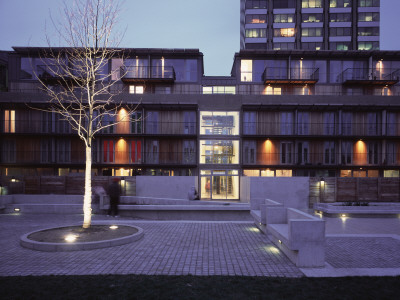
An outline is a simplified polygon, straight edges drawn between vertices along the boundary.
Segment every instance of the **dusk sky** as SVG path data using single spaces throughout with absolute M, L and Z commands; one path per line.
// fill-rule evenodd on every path
M 205 75 L 229 75 L 233 60 L 234 53 L 239 51 L 240 0 L 153 0 L 149 1 L 125 0 L 120 20 L 120 25 L 127 28 L 121 47 L 144 48 L 198 48 L 204 53 Z M 47 22 L 47 29 L 51 34 L 49 15 L 58 16 L 58 9 L 61 5 L 62 0 L 0 0 L 0 50 L 11 50 L 11 46 L 46 46 L 45 37 L 45 23 Z M 397 22 L 400 15 L 400 0 L 381 0 L 381 50 L 400 50 L 400 27 Z

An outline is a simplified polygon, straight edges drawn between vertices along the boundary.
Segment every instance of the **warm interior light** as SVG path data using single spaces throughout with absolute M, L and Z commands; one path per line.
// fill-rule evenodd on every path
M 73 234 L 68 234 L 70 235 L 65 236 L 65 241 L 70 242 L 74 242 L 76 240 L 77 236 Z
M 118 226 L 116 225 L 111 225 L 109 228 L 113 230 L 118 229 Z

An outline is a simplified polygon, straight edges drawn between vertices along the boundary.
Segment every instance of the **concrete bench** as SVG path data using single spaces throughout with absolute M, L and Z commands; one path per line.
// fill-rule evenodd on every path
M 270 207 L 283 207 L 283 204 L 269 199 L 259 199 L 255 201 L 256 203 L 251 206 L 251 210 L 250 213 L 253 219 L 256 226 L 264 233 L 266 233 L 266 220 L 267 208 Z
M 274 244 L 287 255 L 289 259 L 299 267 L 324 267 L 325 263 L 325 221 L 297 209 L 273 206 L 266 208 L 266 232 Z

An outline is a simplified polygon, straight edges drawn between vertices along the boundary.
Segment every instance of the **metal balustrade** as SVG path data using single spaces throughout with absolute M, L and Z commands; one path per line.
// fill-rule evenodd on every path
M 120 68 L 120 75 L 123 81 L 126 80 L 152 80 L 150 79 L 160 80 L 175 81 L 176 75 L 173 66 L 124 66 Z
M 399 82 L 400 76 L 400 69 L 392 69 L 388 68 L 376 69 L 370 70 L 366 68 L 348 68 L 339 74 L 337 78 L 338 82 L 347 83 L 368 82 L 372 84 L 376 84 L 391 85 L 395 84 Z
M 375 136 L 379 137 L 386 136 L 396 136 L 400 135 L 400 124 L 386 124 L 381 122 L 377 123 L 362 122 L 350 123 L 346 122 L 338 123 L 304 122 L 302 123 L 286 122 L 243 122 L 243 135 L 285 136 L 305 136 L 303 135 L 312 136 Z M 386 133 L 383 134 L 382 127 L 386 127 Z
M 396 154 L 390 153 L 378 153 L 368 152 L 339 154 L 338 152 L 331 153 L 333 152 L 327 150 L 326 152 L 317 152 L 303 151 L 299 153 L 291 152 L 260 152 L 244 151 L 242 161 L 243 159 L 243 165 L 288 165 L 299 166 L 299 165 L 312 167 L 325 166 L 327 167 L 340 165 L 343 166 L 376 166 L 380 165 L 391 166 L 400 166 L 400 159 L 396 158 Z
M 306 83 L 312 84 L 318 82 L 319 78 L 319 68 L 274 68 L 276 67 L 270 68 L 266 67 L 262 75 L 262 79 L 264 83 L 275 83 L 279 82 L 283 83 L 287 82 L 288 83 L 301 83 L 308 84 Z
M 131 165 L 138 164 L 150 164 L 164 165 L 169 164 L 176 165 L 192 165 L 196 164 L 196 154 L 193 148 L 192 150 L 180 152 L 144 152 L 116 151 L 99 151 L 93 150 L 92 155 L 92 164 L 127 164 Z M 85 164 L 85 151 L 40 151 L 38 150 L 34 151 L 24 150 L 22 151 L 13 151 L 3 152 L 0 158 L 2 164 L 58 164 L 64 165 L 81 164 Z

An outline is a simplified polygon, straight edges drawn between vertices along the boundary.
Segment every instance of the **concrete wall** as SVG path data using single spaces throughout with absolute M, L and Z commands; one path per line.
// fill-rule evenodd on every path
M 246 190 L 249 189 L 251 202 L 257 202 L 257 200 L 267 198 L 282 203 L 286 207 L 299 208 L 301 209 L 308 208 L 309 192 L 309 177 L 248 177 L 248 180 L 242 180 L 242 184 L 241 188 Z
M 176 199 L 188 199 L 188 193 L 191 187 L 195 186 L 198 192 L 198 176 L 136 176 L 136 196 L 143 197 L 169 198 Z

